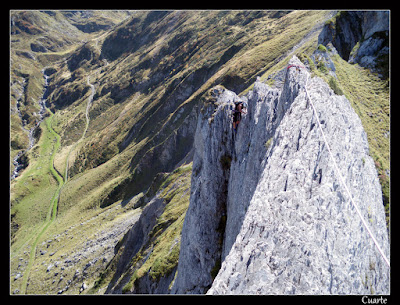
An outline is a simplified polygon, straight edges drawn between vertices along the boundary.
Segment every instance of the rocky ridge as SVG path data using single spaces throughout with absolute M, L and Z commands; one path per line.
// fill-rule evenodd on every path
M 219 87 L 213 89 L 200 114 L 196 133 L 190 204 L 183 227 L 177 277 L 172 292 L 177 293 L 238 294 L 389 294 L 389 269 L 375 247 L 339 181 L 326 146 L 320 133 L 313 110 L 306 98 L 304 88 L 308 73 L 305 69 L 292 68 L 286 72 L 283 90 L 274 89 L 257 81 L 253 90 L 247 94 L 248 112 L 243 118 L 236 135 L 232 131 L 231 108 L 238 97 L 232 92 Z M 343 178 L 362 214 L 385 254 L 389 258 L 389 245 L 380 187 L 373 161 L 369 154 L 368 142 L 360 120 L 345 97 L 336 95 L 322 79 L 309 77 L 308 91 L 316 109 L 331 149 Z M 293 57 L 288 64 L 302 65 L 297 58 Z
M 280 103 L 287 72 L 284 66 L 294 53 L 312 73 L 323 78 L 338 95 L 345 94 L 362 120 L 383 191 L 389 163 L 389 118 L 389 92 L 383 91 L 364 69 L 349 64 L 333 52 L 333 41 L 315 50 L 318 34 L 336 12 L 320 11 L 277 11 L 135 12 L 125 21 L 130 12 L 109 12 L 109 21 L 102 19 L 103 12 L 32 11 L 12 17 L 11 149 L 11 162 L 29 143 L 28 133 L 38 113 L 38 100 L 43 94 L 43 73 L 49 76 L 46 105 L 54 113 L 53 128 L 61 137 L 61 147 L 55 155 L 54 166 L 68 181 L 60 195 L 56 219 L 39 241 L 33 265 L 29 268 L 31 243 L 35 240 L 32 229 L 47 210 L 51 194 L 51 173 L 41 164 L 52 156 L 43 149 L 50 146 L 39 141 L 27 155 L 28 169 L 12 182 L 11 217 L 12 225 L 10 292 L 32 294 L 169 293 L 175 281 L 181 242 L 181 231 L 189 201 L 192 169 L 193 147 L 198 115 L 205 96 L 206 105 L 201 114 L 210 124 L 201 137 L 196 136 L 201 148 L 209 145 L 209 137 L 215 140 L 215 133 L 224 130 L 222 145 L 213 142 L 215 152 L 197 153 L 202 163 L 197 163 L 194 183 L 200 198 L 196 212 L 203 213 L 203 205 L 215 214 L 211 219 L 198 220 L 199 227 L 192 241 L 186 239 L 185 244 L 196 243 L 197 235 L 204 235 L 196 247 L 201 279 L 183 275 L 184 280 L 193 278 L 192 287 L 182 289 L 176 285 L 175 292 L 203 293 L 209 290 L 236 240 L 248 208 L 260 181 L 275 133 L 290 106 Z M 262 77 L 245 98 L 262 101 L 251 105 L 236 137 L 232 135 L 229 109 L 225 107 L 238 97 L 224 88 L 238 92 L 251 90 L 258 75 Z M 54 26 L 61 40 L 50 34 L 16 33 L 24 28 L 34 31 Z M 44 121 L 37 136 L 41 140 L 48 139 Z M 374 39 L 381 37 L 381 30 L 376 26 L 376 33 L 370 32 Z M 216 184 L 206 181 L 205 167 Z M 26 290 L 22 288 L 26 274 L 30 274 Z M 63 27 L 59 21 L 66 18 L 71 21 Z M 274 90 L 261 83 L 264 78 Z M 317 170 L 315 181 L 323 179 Z M 389 224 L 389 204 L 385 215 Z M 365 47 L 360 39 L 359 51 Z M 203 232 L 206 226 L 213 232 Z M 224 86 L 208 90 L 218 84 Z M 357 44 L 352 55 L 357 54 Z

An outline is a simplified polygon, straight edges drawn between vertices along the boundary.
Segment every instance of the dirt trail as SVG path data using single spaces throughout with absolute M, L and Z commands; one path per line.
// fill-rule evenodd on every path
M 91 93 L 88 99 L 87 105 L 85 113 L 86 121 L 85 129 L 83 131 L 81 138 L 73 145 L 68 154 L 66 158 L 66 164 L 65 173 L 64 178 L 65 176 L 65 181 L 66 183 L 68 179 L 69 159 L 71 153 L 75 148 L 84 138 L 88 129 L 90 121 L 89 112 L 93 99 L 95 93 L 95 89 L 94 85 L 90 82 L 90 76 L 88 76 L 87 79 L 87 83 L 91 88 Z

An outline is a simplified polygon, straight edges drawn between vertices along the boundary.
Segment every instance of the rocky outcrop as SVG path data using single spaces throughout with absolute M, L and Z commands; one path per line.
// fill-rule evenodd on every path
M 128 265 L 139 251 L 142 246 L 149 242 L 149 234 L 155 225 L 157 219 L 162 213 L 164 206 L 164 201 L 156 196 L 155 196 L 144 209 L 139 219 L 127 233 L 119 246 L 124 245 L 123 249 L 120 250 L 121 254 L 116 265 L 116 270 L 113 277 L 105 293 L 121 293 L 123 286 L 129 279 L 124 278 L 122 283 L 116 282 L 126 270 Z M 118 252 L 119 248 L 115 250 Z
M 304 69 L 291 68 L 286 72 L 283 90 L 273 89 L 260 82 L 256 82 L 253 90 L 245 98 L 248 103 L 248 113 L 243 118 L 235 136 L 232 130 L 230 107 L 238 97 L 232 92 L 217 87 L 200 114 L 196 133 L 190 204 L 183 227 L 177 277 L 172 292 L 181 293 L 238 294 L 352 294 L 389 293 L 389 270 L 356 213 L 338 177 L 304 89 L 309 73 Z M 362 214 L 385 254 L 389 257 L 389 247 L 381 191 L 373 161 L 369 154 L 367 138 L 360 120 L 345 97 L 335 95 L 326 83 L 316 77 L 309 77 L 307 86 L 324 132 L 343 178 Z M 301 65 L 295 56 L 288 64 Z
M 330 41 L 335 46 L 341 57 L 347 61 L 353 48 L 362 37 L 362 21 L 364 12 L 353 11 L 345 12 L 340 12 L 329 21 L 331 22 L 327 22 L 319 36 L 318 41 L 319 44 L 327 45 Z
M 331 42 L 342 58 L 352 63 L 359 63 L 361 66 L 376 70 L 382 74 L 386 78 L 388 73 L 389 55 L 389 11 L 345 11 L 339 13 L 327 23 L 325 25 L 318 38 L 318 43 L 325 45 Z
M 233 92 L 225 90 L 221 87 L 217 87 L 208 91 L 209 97 L 200 112 L 194 142 L 195 151 L 191 184 L 191 202 L 184 221 L 178 268 L 178 275 L 171 293 L 205 293 L 210 287 L 213 280 L 220 267 L 222 247 L 226 220 L 226 208 L 228 188 L 229 171 L 233 156 L 233 142 L 231 126 L 231 107 L 236 96 Z

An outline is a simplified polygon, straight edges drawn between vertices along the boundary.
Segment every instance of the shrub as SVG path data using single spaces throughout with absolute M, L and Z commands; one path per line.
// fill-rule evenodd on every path
M 327 50 L 325 46 L 321 44 L 318 45 L 318 50 L 323 52 L 327 52 Z

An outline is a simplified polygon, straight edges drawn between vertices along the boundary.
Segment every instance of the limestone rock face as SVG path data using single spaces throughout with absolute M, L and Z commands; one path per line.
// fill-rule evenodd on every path
M 339 178 L 304 89 L 305 85 L 318 114 L 322 128 L 344 181 L 385 255 L 389 258 L 389 245 L 381 191 L 373 161 L 369 154 L 368 142 L 360 120 L 345 97 L 335 95 L 326 83 L 317 77 L 312 78 L 305 69 L 290 68 L 286 73 L 282 92 L 258 81 L 244 99 L 248 105 L 247 114 L 243 116 L 236 135 L 232 129 L 232 115 L 230 109 L 238 97 L 232 92 L 218 88 L 213 91 L 215 101 L 205 106 L 199 118 L 196 132 L 191 197 L 183 228 L 178 273 L 172 292 L 181 293 L 235 294 L 389 294 L 389 270 L 359 218 Z M 288 64 L 302 65 L 294 56 Z
M 182 230 L 181 247 L 178 268 L 178 273 L 172 293 L 205 293 L 211 285 L 213 279 L 212 273 L 217 272 L 220 266 L 224 230 L 226 219 L 226 204 L 228 189 L 229 169 L 231 164 L 233 148 L 231 113 L 231 107 L 236 96 L 234 93 L 220 88 L 210 89 L 211 97 L 201 110 L 198 121 L 194 144 L 195 150 L 191 186 L 191 199 Z M 218 95 L 218 100 L 213 99 Z

